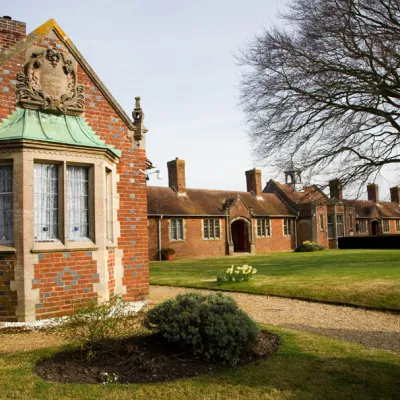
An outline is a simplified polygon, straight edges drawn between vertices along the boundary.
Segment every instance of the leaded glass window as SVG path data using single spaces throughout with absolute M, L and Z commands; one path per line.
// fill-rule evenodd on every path
M 12 170 L 12 166 L 8 165 L 0 166 L 0 243 L 8 243 L 13 242 L 13 191 Z
M 286 217 L 283 221 L 284 229 L 284 235 L 287 236 L 291 235 L 291 223 L 290 219 L 286 219 Z
M 170 239 L 173 240 L 183 240 L 183 220 L 181 219 L 171 219 L 170 222 Z
M 76 241 L 89 239 L 89 171 L 87 167 L 75 166 L 67 166 L 67 239 L 70 240 Z
M 336 227 L 337 237 L 342 237 L 344 236 L 343 221 L 343 215 L 340 214 L 336 216 Z
M 257 221 L 257 236 L 259 237 L 263 237 L 270 236 L 270 219 L 268 218 L 258 218 Z
M 382 221 L 383 225 L 383 232 L 390 232 L 390 220 L 386 219 L 385 219 Z
M 36 241 L 53 241 L 59 239 L 58 228 L 58 211 L 59 204 L 58 200 L 59 196 L 58 185 L 58 166 L 50 164 L 34 164 L 34 236 Z
M 220 237 L 220 220 L 218 219 L 203 219 L 203 235 L 204 239 L 219 239 Z

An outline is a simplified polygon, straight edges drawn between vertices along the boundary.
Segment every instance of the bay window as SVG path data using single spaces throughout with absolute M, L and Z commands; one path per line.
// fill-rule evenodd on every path
M 56 164 L 34 163 L 34 238 L 36 242 L 50 242 L 63 241 L 64 238 L 69 241 L 85 241 L 90 239 L 89 172 L 89 167 L 60 164 Z

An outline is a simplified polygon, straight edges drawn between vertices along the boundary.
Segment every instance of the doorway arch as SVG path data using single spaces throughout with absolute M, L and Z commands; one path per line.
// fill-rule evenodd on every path
M 234 248 L 234 252 L 250 252 L 249 228 L 249 222 L 243 219 L 238 219 L 231 223 L 231 227 L 232 239 Z
M 375 220 L 371 222 L 371 235 L 375 236 L 380 234 L 380 225 L 379 221 Z

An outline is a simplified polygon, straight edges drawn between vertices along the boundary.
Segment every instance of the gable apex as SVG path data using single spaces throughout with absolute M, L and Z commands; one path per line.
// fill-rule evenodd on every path
M 8 62 L 12 58 L 18 54 L 26 50 L 36 42 L 47 35 L 52 31 L 56 34 L 58 38 L 62 41 L 74 59 L 78 62 L 80 66 L 97 87 L 103 96 L 125 124 L 130 131 L 136 132 L 137 129 L 134 123 L 119 104 L 106 87 L 67 35 L 57 23 L 55 19 L 51 19 L 38 27 L 24 38 L 0 54 L 0 67 Z M 143 129 L 143 133 L 147 133 L 147 129 Z M 142 138 L 134 138 L 139 140 Z

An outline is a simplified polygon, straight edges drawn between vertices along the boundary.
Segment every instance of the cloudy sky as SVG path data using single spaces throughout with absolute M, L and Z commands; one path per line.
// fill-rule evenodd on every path
M 164 179 L 158 182 L 153 176 L 150 185 L 168 185 L 166 162 L 177 157 L 186 160 L 186 172 L 187 186 L 194 188 L 246 190 L 244 170 L 257 166 L 253 157 L 244 116 L 238 106 L 240 69 L 235 62 L 234 54 L 264 28 L 280 23 L 276 13 L 284 10 L 284 1 L 276 0 L 201 0 L 115 0 L 111 1 L 97 0 L 66 1 L 42 0 L 11 0 L 2 5 L 2 13 L 20 21 L 26 21 L 28 33 L 49 19 L 54 18 L 75 44 L 129 116 L 134 106 L 134 97 L 140 94 L 145 115 L 145 124 L 149 130 L 147 137 L 147 155 L 163 171 Z M 263 184 L 271 178 L 282 180 L 282 175 L 271 169 L 263 169 Z M 384 190 L 394 182 L 385 179 L 381 183 Z

